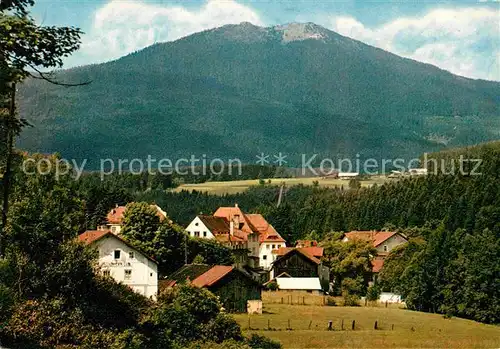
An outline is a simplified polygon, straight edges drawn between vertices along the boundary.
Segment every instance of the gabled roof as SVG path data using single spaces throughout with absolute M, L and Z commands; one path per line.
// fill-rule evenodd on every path
M 198 215 L 197 217 L 201 220 L 206 227 L 214 234 L 221 233 L 229 233 L 230 231 L 230 225 L 228 221 L 224 218 L 222 217 L 218 217 L 207 215 Z
M 273 263 L 274 264 L 281 260 L 285 258 L 288 258 L 294 254 L 297 253 L 303 256 L 314 263 L 319 265 L 321 262 L 319 259 L 311 255 L 302 249 L 298 248 L 293 248 L 283 255 L 279 256 Z
M 124 213 L 127 207 L 123 206 L 118 206 L 114 208 L 110 210 L 110 211 L 107 215 L 107 222 L 111 224 L 121 224 L 123 219 Z
M 165 287 L 172 287 L 179 283 L 184 282 L 189 279 L 191 281 L 195 279 L 199 276 L 203 274 L 213 267 L 203 264 L 187 264 L 182 267 L 172 274 L 168 276 L 168 277 L 163 283 Z
M 216 265 L 192 281 L 192 286 L 203 287 L 210 287 L 216 283 L 228 274 L 234 270 L 234 267 L 228 266 Z
M 79 235 L 78 238 L 79 241 L 85 243 L 86 245 L 90 245 L 105 238 L 113 238 L 121 242 L 137 252 L 144 256 L 148 259 L 156 264 L 158 264 L 153 258 L 145 254 L 125 240 L 112 233 L 108 230 L 93 230 L 91 231 L 87 231 Z
M 374 247 L 376 247 L 395 235 L 399 235 L 404 238 L 402 235 L 396 232 L 374 231 L 353 231 L 351 232 L 345 233 L 345 237 L 349 240 L 353 240 L 357 239 L 372 242 Z
M 109 211 L 107 215 L 107 222 L 110 224 L 122 224 L 123 219 L 125 211 L 126 211 L 126 206 L 117 206 Z M 151 207 L 156 209 L 157 213 L 157 215 L 160 219 L 160 221 L 162 221 L 167 218 L 165 211 L 162 210 L 158 205 L 152 204 Z
M 235 228 L 240 230 L 245 233 L 248 234 L 254 233 L 256 230 L 248 220 L 245 214 L 241 210 L 237 205 L 233 207 L 221 207 L 217 209 L 213 216 L 216 217 L 220 217 L 225 218 L 228 222 L 233 221 L 235 216 L 239 216 L 240 226 Z
M 228 223 L 234 220 L 235 216 L 239 216 L 239 226 L 234 226 L 234 235 L 239 237 L 246 241 L 248 238 L 248 234 L 259 234 L 259 242 L 286 242 L 277 232 L 272 225 L 268 223 L 266 219 L 261 214 L 245 214 L 237 205 L 233 207 L 221 207 L 214 213 L 214 217 L 225 219 Z
M 309 277 L 279 277 L 275 279 L 277 283 L 280 290 L 322 290 L 321 284 L 319 278 Z

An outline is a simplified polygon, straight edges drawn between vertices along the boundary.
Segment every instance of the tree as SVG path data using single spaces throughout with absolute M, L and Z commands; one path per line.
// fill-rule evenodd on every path
M 345 242 L 339 239 L 333 240 L 324 240 L 321 244 L 324 248 L 324 255 L 322 259 L 323 263 L 330 268 L 331 278 L 334 282 L 335 292 L 339 293 L 341 286 L 343 290 L 348 290 L 349 294 L 364 295 L 372 274 L 372 267 L 371 262 L 372 256 L 376 255 L 376 251 L 370 242 L 359 240 L 353 240 Z M 348 288 L 342 280 L 348 279 Z
M 155 207 L 145 202 L 141 202 L 137 203 L 131 203 L 126 206 L 126 208 L 123 219 L 123 226 L 120 234 L 131 243 L 136 244 L 141 244 L 148 243 L 152 244 L 156 234 L 160 226 L 160 218 Z
M 2 181 L 3 200 L 2 207 L 2 229 L 0 233 L 0 257 L 4 255 L 5 247 L 4 240 L 7 228 L 10 196 L 15 137 L 20 134 L 23 127 L 27 125 L 26 121 L 16 117 L 15 95 L 16 91 L 16 83 L 20 82 L 29 76 L 44 79 L 51 82 L 57 83 L 49 74 L 42 72 L 40 68 L 53 68 L 62 66 L 63 58 L 68 56 L 79 48 L 81 31 L 77 28 L 71 27 L 55 27 L 39 26 L 28 14 L 29 7 L 35 4 L 33 0 L 8 0 L 2 2 L 0 6 L 0 117 L 2 117 L 1 130 L 2 149 L 1 153 L 3 166 L 2 172 L 3 176 Z

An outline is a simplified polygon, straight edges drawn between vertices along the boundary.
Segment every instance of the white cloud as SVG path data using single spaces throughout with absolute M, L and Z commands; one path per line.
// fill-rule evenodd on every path
M 190 9 L 180 6 L 158 5 L 152 5 L 136 2 L 113 0 L 101 8 L 95 13 L 92 27 L 82 39 L 81 50 L 67 60 L 67 66 L 101 62 L 118 58 L 129 53 L 146 47 L 157 42 L 171 41 L 201 31 L 228 24 L 234 24 L 246 21 L 258 25 L 263 25 L 259 15 L 252 9 L 233 0 L 209 0 L 198 9 Z
M 340 33 L 405 57 L 432 64 L 457 74 L 469 77 L 493 80 L 500 80 L 500 13 L 494 9 L 478 8 L 466 8 L 462 9 L 436 9 L 422 17 L 400 18 L 375 28 L 368 28 L 352 17 L 331 17 L 328 24 L 331 29 Z

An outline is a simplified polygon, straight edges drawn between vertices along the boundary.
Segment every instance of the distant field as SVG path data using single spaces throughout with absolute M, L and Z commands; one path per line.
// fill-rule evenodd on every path
M 176 188 L 175 191 L 188 190 L 190 191 L 195 190 L 202 192 L 206 192 L 217 195 L 228 194 L 233 194 L 243 192 L 251 186 L 259 185 L 259 180 L 243 180 L 239 181 L 211 182 L 196 184 L 184 184 Z M 312 177 L 307 178 L 276 178 L 270 179 L 271 184 L 278 185 L 284 182 L 288 186 L 292 186 L 301 184 L 306 185 L 312 185 L 317 180 L 319 187 L 338 187 L 342 186 L 347 187 L 349 183 L 349 180 L 344 180 L 328 178 Z M 377 176 L 365 181 L 361 181 L 362 186 L 366 187 L 371 186 L 374 184 L 382 184 L 390 180 L 384 176 Z M 266 183 L 270 180 L 268 179 L 265 179 Z
M 308 306 L 296 305 L 264 304 L 264 315 L 253 315 L 241 314 L 234 316 L 246 333 L 258 333 L 280 341 L 285 348 L 464 348 L 500 348 L 500 327 L 457 318 L 446 319 L 441 315 L 424 313 L 392 308 L 350 307 Z M 326 331 L 329 320 L 333 321 L 334 331 Z M 351 330 L 352 320 L 355 320 L 355 331 Z M 374 330 L 374 321 L 378 321 L 378 330 Z M 344 319 L 344 330 L 340 329 Z M 287 330 L 289 323 L 292 330 Z M 272 330 L 267 330 L 268 325 Z M 249 322 L 251 330 L 248 329 Z

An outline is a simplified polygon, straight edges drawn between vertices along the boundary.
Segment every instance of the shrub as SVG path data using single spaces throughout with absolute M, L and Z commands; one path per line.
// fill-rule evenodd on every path
M 349 294 L 345 294 L 343 295 L 344 301 L 344 306 L 359 306 L 359 302 L 360 298 L 358 295 Z
M 240 327 L 236 321 L 230 316 L 224 313 L 220 313 L 213 319 L 209 323 L 205 325 L 203 330 L 205 339 L 218 343 L 222 343 L 226 340 L 232 339 L 234 340 L 241 341 L 243 338 Z
M 371 285 L 373 286 L 368 287 L 366 297 L 368 301 L 374 301 L 378 300 L 381 292 L 380 291 L 379 287 L 375 285 Z
M 280 343 L 264 336 L 259 335 L 255 334 L 251 334 L 253 335 L 247 340 L 248 345 L 253 349 L 281 349 L 282 347 Z
M 274 281 L 269 282 L 266 286 L 268 290 L 275 291 L 278 289 L 278 285 L 276 281 L 272 280 Z
M 326 305 L 329 306 L 335 306 L 337 305 L 334 297 L 329 296 L 327 297 L 326 298 Z

